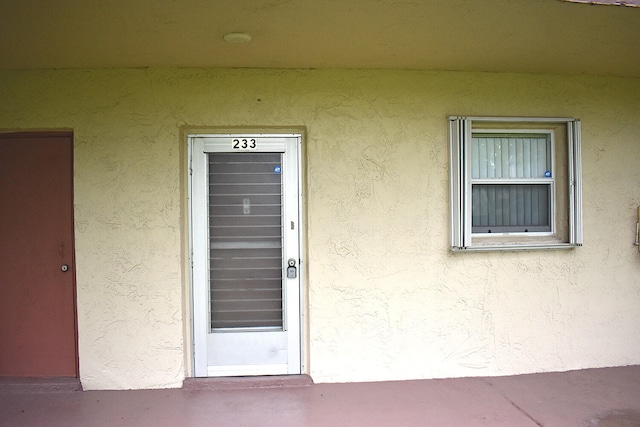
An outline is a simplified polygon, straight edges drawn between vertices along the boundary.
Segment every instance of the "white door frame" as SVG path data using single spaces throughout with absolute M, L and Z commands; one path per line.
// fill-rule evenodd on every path
M 304 305 L 304 278 L 302 238 L 304 234 L 302 220 L 302 135 L 298 133 L 276 134 L 256 134 L 244 133 L 232 134 L 227 132 L 218 134 L 213 133 L 189 134 L 188 139 L 189 178 L 188 182 L 189 212 L 190 280 L 191 325 L 192 337 L 192 375 L 197 377 L 210 376 L 300 374 L 305 371 L 304 354 Z M 291 304 L 290 314 L 295 315 L 287 325 L 286 314 L 284 319 L 287 331 L 287 363 L 283 365 L 246 365 L 215 367 L 209 365 L 207 354 L 203 354 L 203 337 L 210 336 L 206 321 L 201 321 L 202 315 L 208 320 L 208 311 L 203 315 L 203 309 L 208 303 L 203 304 L 194 297 L 197 277 L 202 277 L 203 269 L 207 269 L 207 262 L 202 256 L 202 251 L 194 250 L 194 246 L 202 244 L 202 236 L 194 236 L 194 223 L 202 223 L 206 210 L 194 196 L 207 193 L 201 180 L 193 180 L 194 142 L 196 138 L 264 138 L 262 152 L 273 152 L 269 145 L 270 138 L 296 138 L 294 155 L 285 156 L 283 168 L 297 171 L 296 175 L 289 174 L 285 175 L 285 186 L 296 187 L 297 206 L 285 205 L 285 209 L 295 209 L 284 215 L 297 219 L 294 224 L 284 223 L 285 230 L 294 227 L 297 234 L 297 258 L 298 285 L 293 294 L 289 294 L 296 302 L 295 307 Z M 292 255 L 283 251 L 283 259 L 287 259 Z M 228 148 L 219 152 L 234 152 Z M 284 281 L 288 279 L 283 271 Z

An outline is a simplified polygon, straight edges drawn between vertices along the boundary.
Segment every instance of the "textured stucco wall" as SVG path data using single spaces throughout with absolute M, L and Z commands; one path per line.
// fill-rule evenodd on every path
M 184 275 L 185 163 L 181 126 L 306 126 L 306 183 L 309 320 L 309 370 L 315 381 L 349 381 L 506 374 L 640 363 L 640 253 L 632 246 L 640 191 L 640 79 L 503 74 L 404 71 L 140 69 L 129 70 L 0 71 L 0 129 L 72 128 L 75 135 L 75 205 L 80 371 L 85 388 L 135 388 L 179 386 L 186 372 L 188 278 Z M 585 247 L 570 251 L 451 254 L 448 250 L 449 223 L 447 115 L 573 116 L 582 119 Z

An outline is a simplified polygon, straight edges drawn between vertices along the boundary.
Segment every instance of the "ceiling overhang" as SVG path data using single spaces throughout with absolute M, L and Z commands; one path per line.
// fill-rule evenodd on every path
M 5 0 L 0 8 L 0 69 L 152 67 L 199 67 L 411 69 L 604 75 L 640 77 L 640 8 L 585 4 L 556 0 L 166 0 L 118 0 L 103 2 L 80 0 L 53 1 L 47 0 Z M 252 39 L 246 44 L 226 43 L 223 36 L 230 33 L 245 33 Z M 636 5 L 639 0 L 613 1 L 601 0 L 600 3 Z

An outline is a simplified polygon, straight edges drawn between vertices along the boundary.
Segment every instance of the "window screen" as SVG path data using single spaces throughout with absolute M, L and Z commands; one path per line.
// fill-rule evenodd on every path
M 551 232 L 550 209 L 552 205 L 552 147 L 550 135 L 544 134 L 474 134 L 472 140 L 472 232 L 477 233 L 533 232 Z

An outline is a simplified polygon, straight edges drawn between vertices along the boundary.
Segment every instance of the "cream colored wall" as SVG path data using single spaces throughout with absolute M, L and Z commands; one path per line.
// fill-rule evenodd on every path
M 640 79 L 476 73 L 402 71 L 321 71 L 170 69 L 115 70 L 0 71 L 0 129 L 72 128 L 75 135 L 75 204 L 80 372 L 85 389 L 179 387 L 186 373 L 188 279 L 184 271 L 185 165 L 181 126 L 307 126 L 306 183 L 309 320 L 309 371 L 316 382 L 351 381 L 508 374 L 640 363 L 640 253 L 632 246 L 640 194 Z M 582 119 L 584 187 L 584 247 L 571 251 L 449 253 L 447 115 L 574 116 Z

